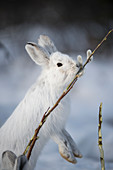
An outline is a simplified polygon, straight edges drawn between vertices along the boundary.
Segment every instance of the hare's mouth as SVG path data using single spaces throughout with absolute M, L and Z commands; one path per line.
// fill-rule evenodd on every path
M 79 64 L 76 64 L 76 67 L 79 68 L 80 67 Z
M 77 64 L 73 66 L 72 69 L 73 74 L 75 74 L 79 69 L 79 65 Z

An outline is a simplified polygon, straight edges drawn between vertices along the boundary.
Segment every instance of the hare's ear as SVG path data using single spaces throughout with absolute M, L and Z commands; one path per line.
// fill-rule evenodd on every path
M 24 155 L 22 155 L 18 157 L 17 158 L 15 162 L 14 170 L 23 170 L 26 165 L 27 165 L 28 161 L 26 156 Z
M 43 65 L 47 65 L 49 62 L 49 55 L 46 51 L 45 49 L 44 49 L 40 46 L 33 43 L 27 43 L 25 47 L 25 48 L 29 55 L 36 64 Z
M 18 157 L 12 152 L 10 151 L 5 151 L 2 155 L 2 165 L 4 170 L 23 170 L 24 166 L 26 165 L 28 161 L 26 157 L 27 156 L 22 155 Z
M 8 170 L 12 170 L 14 167 L 16 158 L 17 158 L 15 154 L 13 152 L 9 151 L 5 151 L 2 155 L 2 163 L 3 169 Z
M 39 39 L 38 40 L 38 44 L 44 48 L 45 49 L 46 49 L 49 54 L 51 54 L 57 51 L 57 49 L 54 44 L 53 42 L 48 36 L 44 35 L 40 35 Z

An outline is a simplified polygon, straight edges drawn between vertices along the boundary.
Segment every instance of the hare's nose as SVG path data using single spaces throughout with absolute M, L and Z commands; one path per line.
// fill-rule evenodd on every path
M 77 67 L 79 68 L 79 65 L 77 63 L 76 66 Z

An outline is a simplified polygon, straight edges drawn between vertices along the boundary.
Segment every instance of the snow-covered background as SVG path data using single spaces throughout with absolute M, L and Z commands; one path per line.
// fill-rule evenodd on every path
M 57 170 L 61 169 L 64 170 L 99 170 L 100 168 L 99 154 L 98 143 L 98 113 L 100 102 L 103 102 L 103 110 L 102 108 L 103 118 L 102 130 L 103 140 L 103 144 L 105 155 L 105 164 L 107 170 L 113 170 L 113 53 L 111 48 L 110 53 L 104 54 L 100 47 L 100 52 L 95 53 L 93 62 L 87 65 L 84 76 L 79 79 L 70 93 L 71 102 L 71 106 L 70 115 L 67 125 L 67 129 L 75 140 L 83 155 L 83 159 L 77 159 L 78 163 L 74 165 L 67 162 L 59 155 L 57 145 L 51 141 L 46 145 L 37 163 L 36 169 L 44 170 L 48 170 L 52 169 Z M 65 52 L 75 59 L 78 54 L 82 55 L 85 62 L 86 50 L 89 48 L 93 49 L 97 44 L 92 48 L 88 36 L 88 32 L 84 31 L 83 29 L 76 26 L 71 26 L 64 29 L 58 29 L 36 25 L 31 26 L 27 24 L 18 26 L 12 27 L 0 31 L 0 127 L 4 123 L 24 96 L 28 89 L 35 81 L 40 73 L 40 68 L 32 62 L 30 58 L 27 54 L 24 48 L 27 41 L 32 41 L 37 42 L 37 39 L 40 34 L 46 34 L 50 36 L 56 44 L 57 48 L 63 52 Z M 102 29 L 100 25 L 96 25 L 97 30 L 99 29 L 102 34 Z M 105 45 L 104 48 L 108 48 Z

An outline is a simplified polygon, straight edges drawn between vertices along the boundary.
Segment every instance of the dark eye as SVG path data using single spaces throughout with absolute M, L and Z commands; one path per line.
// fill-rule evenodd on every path
M 59 67 L 63 66 L 63 64 L 61 63 L 57 63 L 58 68 Z

